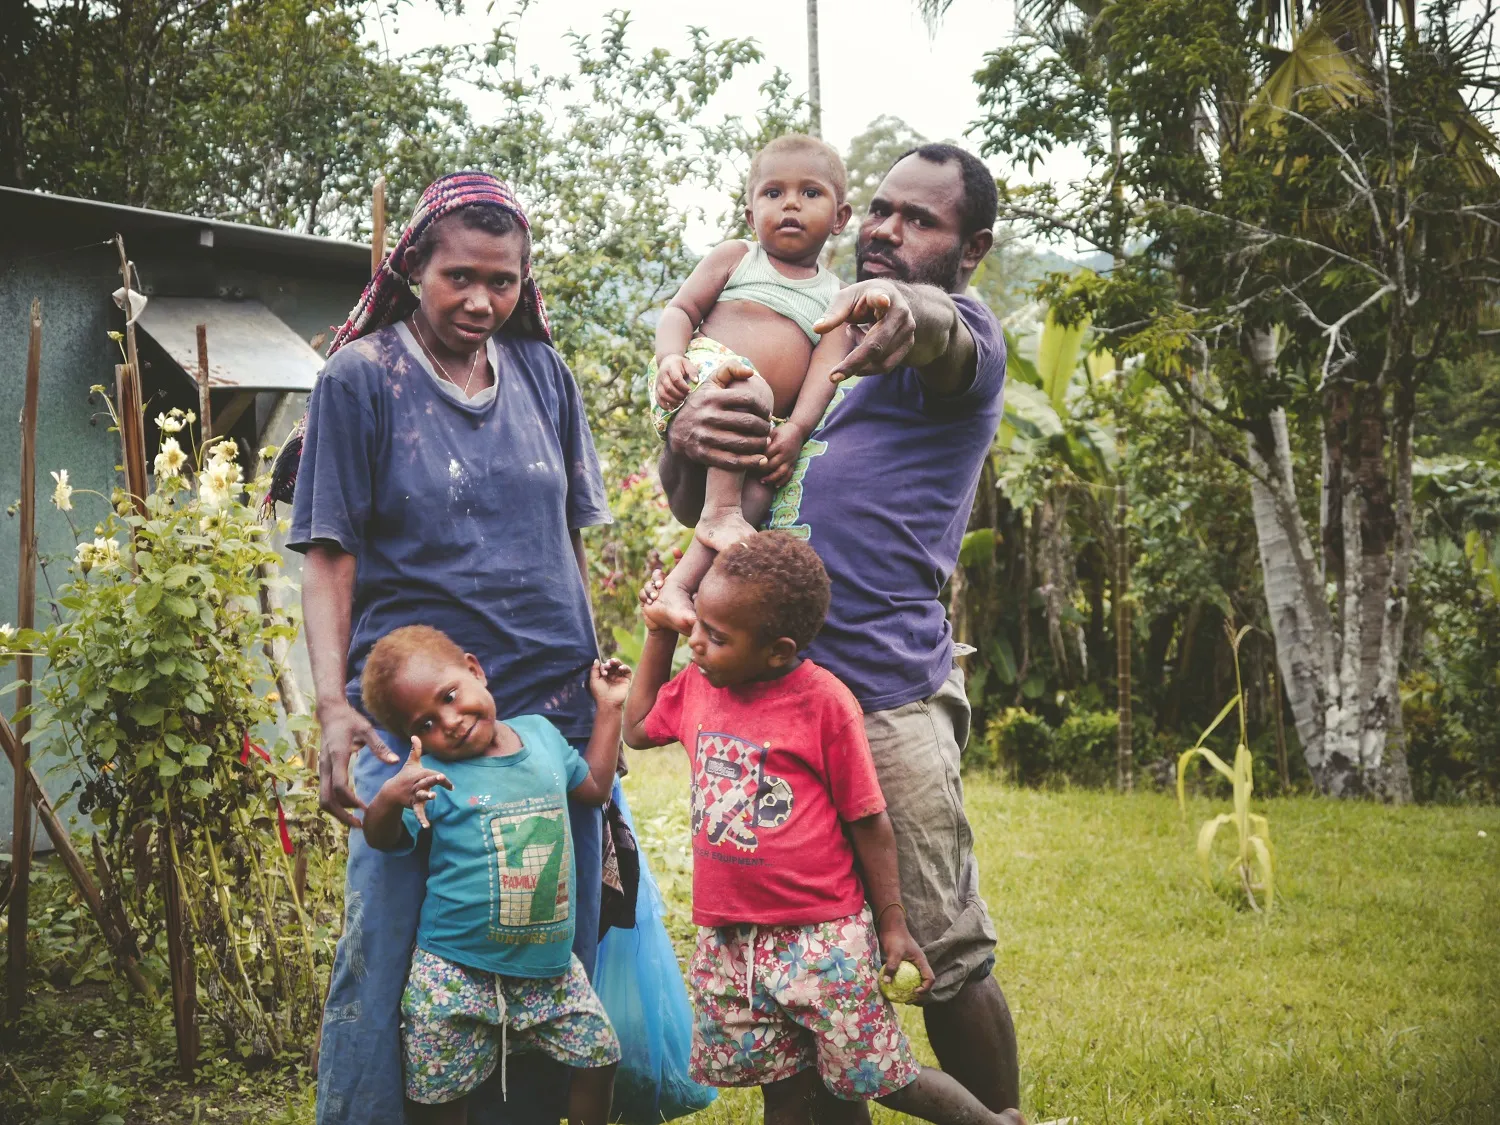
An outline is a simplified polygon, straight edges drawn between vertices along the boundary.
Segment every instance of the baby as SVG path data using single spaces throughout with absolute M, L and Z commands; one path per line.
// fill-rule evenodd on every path
M 822 336 L 814 329 L 840 287 L 839 279 L 818 262 L 827 239 L 842 231 L 852 212 L 845 200 L 846 172 L 837 152 L 818 138 L 795 134 L 778 137 L 753 157 L 748 178 L 746 218 L 757 240 L 723 242 L 703 258 L 664 312 L 657 329 L 652 418 L 662 434 L 687 395 L 727 363 L 739 361 L 758 373 L 744 383 L 758 395 L 776 423 L 767 452 L 767 470 L 758 481 L 728 470 L 708 468 L 704 504 L 691 547 L 659 592 L 651 592 L 645 612 L 650 623 L 686 634 L 693 628 L 693 594 L 718 552 L 749 535 L 768 512 L 775 488 L 789 479 L 802 446 L 821 419 L 836 389 L 829 375 L 850 350 L 843 330 Z
M 612 790 L 630 669 L 614 660 L 593 666 L 589 687 L 598 707 L 590 741 L 582 757 L 546 718 L 533 714 L 499 721 L 478 660 L 431 626 L 397 628 L 375 644 L 362 674 L 365 708 L 386 728 L 410 737 L 410 757 L 368 805 L 363 829 L 369 845 L 391 852 L 411 851 L 422 833 L 431 835 L 427 887 L 401 1010 L 406 1095 L 412 1122 L 464 1125 L 468 1097 L 512 1051 L 539 1050 L 574 1069 L 569 1094 L 568 1120 L 575 1125 L 606 1125 L 620 1049 L 612 1025 L 573 952 L 573 864 L 567 798 L 603 805 Z M 424 750 L 440 760 L 441 772 L 422 762 Z

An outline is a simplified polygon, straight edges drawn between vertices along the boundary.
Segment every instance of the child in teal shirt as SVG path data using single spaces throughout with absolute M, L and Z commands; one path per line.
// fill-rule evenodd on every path
M 573 954 L 573 868 L 567 799 L 603 805 L 612 790 L 630 669 L 617 661 L 594 665 L 589 686 L 597 707 L 591 738 L 583 757 L 540 715 L 499 720 L 479 662 L 441 632 L 426 625 L 397 629 L 377 642 L 366 661 L 361 684 L 365 707 L 383 726 L 411 738 L 411 754 L 401 770 L 384 784 L 366 810 L 364 832 L 371 846 L 392 852 L 411 851 L 424 831 L 431 836 L 428 882 L 402 1008 L 405 1085 L 412 1120 L 463 1125 L 466 1099 L 513 1052 L 535 1048 L 575 1069 L 569 1093 L 569 1120 L 576 1125 L 606 1125 L 620 1045 L 578 959 Z M 423 763 L 424 751 L 440 760 L 441 771 Z

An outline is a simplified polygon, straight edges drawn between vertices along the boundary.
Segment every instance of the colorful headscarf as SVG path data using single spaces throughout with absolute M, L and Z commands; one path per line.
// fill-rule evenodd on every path
M 330 356 L 349 343 L 407 317 L 420 306 L 405 268 L 406 253 L 433 224 L 463 207 L 492 206 L 513 215 L 529 234 L 531 224 L 509 186 L 491 174 L 477 171 L 463 171 L 442 176 L 425 189 L 412 218 L 389 253 L 384 257 L 343 326 L 337 331 L 326 353 Z M 552 343 L 546 308 L 534 279 L 527 274 L 515 309 L 499 332 Z M 306 423 L 305 415 L 282 445 L 272 466 L 271 485 L 263 505 L 270 512 L 276 502 L 292 503 Z

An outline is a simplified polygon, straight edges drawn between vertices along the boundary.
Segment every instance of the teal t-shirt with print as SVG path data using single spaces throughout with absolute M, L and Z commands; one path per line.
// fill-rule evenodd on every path
M 424 809 L 432 827 L 427 886 L 416 943 L 420 949 L 467 967 L 508 976 L 540 978 L 560 976 L 569 969 L 573 936 L 574 868 L 566 793 L 588 778 L 588 764 L 545 717 L 530 715 L 504 720 L 519 737 L 523 748 L 513 755 L 446 762 L 433 758 L 430 764 L 453 782 L 452 790 L 439 787 Z M 413 846 L 422 828 L 409 808 L 402 817 Z

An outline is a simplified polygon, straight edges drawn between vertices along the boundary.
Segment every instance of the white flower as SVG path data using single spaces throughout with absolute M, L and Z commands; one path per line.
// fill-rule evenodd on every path
M 95 569 L 103 571 L 119 566 L 121 562 L 121 555 L 119 545 L 114 539 L 96 538 L 92 545 L 92 563 Z
M 51 475 L 56 483 L 53 495 L 53 503 L 59 510 L 66 511 L 72 510 L 71 496 L 74 490 L 70 485 L 68 470 L 64 470 L 52 472 Z
M 234 462 L 238 452 L 236 443 L 230 439 L 225 439 L 215 444 L 209 451 L 210 462 L 214 464 Z
M 75 556 L 75 561 L 85 574 L 90 570 L 94 562 L 94 543 L 82 542 L 77 545 Z
M 14 640 L 17 634 L 15 627 L 8 623 L 0 624 L 0 643 L 9 643 Z
M 174 434 L 182 430 L 184 425 L 183 419 L 177 416 L 178 411 L 174 410 L 171 414 L 158 414 L 155 420 L 158 427 L 163 433 Z
M 197 419 L 196 412 L 189 410 L 183 414 L 183 421 L 188 424 L 194 423 Z
M 166 438 L 162 442 L 154 463 L 154 470 L 157 477 L 161 479 L 176 477 L 187 460 L 186 455 L 175 438 Z

